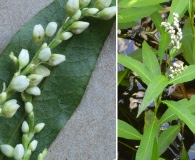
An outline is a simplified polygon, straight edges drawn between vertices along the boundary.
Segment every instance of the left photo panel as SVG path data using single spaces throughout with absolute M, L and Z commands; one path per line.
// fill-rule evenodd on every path
M 0 127 L 2 128 L 0 132 L 0 160 L 16 160 L 18 159 L 25 160 L 113 160 L 116 158 L 116 0 L 40 0 L 32 1 L 18 0 L 17 2 L 12 0 L 8 0 L 0 3 L 0 91 Z

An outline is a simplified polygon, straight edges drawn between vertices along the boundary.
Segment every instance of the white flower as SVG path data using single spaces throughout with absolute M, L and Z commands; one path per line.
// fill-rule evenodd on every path
M 30 81 L 30 86 L 36 86 L 42 81 L 43 77 L 42 75 L 36 74 L 30 74 L 28 77 L 28 78 Z
M 22 144 L 18 144 L 18 146 L 17 144 L 14 150 L 14 158 L 17 160 L 19 160 L 23 158 L 24 154 L 24 148 Z
M 63 32 L 60 36 L 61 39 L 63 40 L 67 40 L 73 36 L 74 35 L 70 32 Z
M 66 8 L 65 6 L 66 11 L 69 16 L 73 16 L 79 9 L 79 0 L 68 0 L 67 4 L 66 2 Z
M 73 23 L 69 28 L 69 31 L 70 29 L 72 33 L 73 32 L 75 34 L 79 34 L 83 32 L 89 25 L 89 24 L 90 23 L 81 21 L 77 21 Z
M 9 100 L 5 102 L 2 106 L 2 111 L 1 113 L 4 117 L 9 118 L 10 118 L 16 113 L 17 109 L 21 106 L 18 105 L 16 100 L 14 99 L 10 100 Z
M 46 61 L 50 58 L 51 54 L 51 49 L 48 47 L 47 47 L 42 50 L 40 52 L 38 56 L 39 59 L 43 61 Z
M 6 92 L 2 92 L 0 95 L 0 102 L 2 105 L 3 101 L 4 103 L 7 98 L 7 93 Z
M 14 77 L 11 82 L 10 85 L 11 88 L 18 92 L 23 92 L 29 85 L 29 80 L 26 76 L 22 75 L 20 75 L 15 77 Z
M 37 140 L 33 140 L 29 145 L 28 149 L 32 151 L 34 151 L 36 149 L 38 142 Z
M 116 15 L 116 6 L 114 6 L 106 8 L 99 12 L 98 12 L 97 16 L 99 16 L 97 17 L 104 20 L 108 20 L 112 18 Z
M 100 9 L 98 10 L 103 10 L 105 8 L 109 7 L 112 1 L 113 0 L 97 0 L 95 3 L 94 7 Z
M 8 157 L 13 157 L 14 153 L 14 148 L 11 146 L 7 144 L 4 144 L 0 146 L 1 150 L 2 153 Z
M 34 128 L 34 132 L 37 133 L 38 133 L 44 128 L 45 124 L 46 123 L 38 123 Z
M 20 69 L 26 66 L 29 62 L 29 54 L 28 50 L 22 49 L 18 57 L 19 65 Z
M 25 105 L 25 110 L 29 115 L 33 110 L 33 106 L 31 102 L 26 102 Z
M 79 6 L 80 8 L 84 8 L 89 5 L 89 2 L 90 4 L 91 0 L 79 0 Z
M 23 121 L 21 129 L 23 133 L 28 133 L 29 131 L 29 126 L 27 122 L 25 121 Z
M 46 28 L 46 36 L 50 37 L 54 35 L 57 29 L 57 23 L 55 22 L 52 22 L 48 23 L 48 24 Z
M 34 87 L 28 87 L 25 91 L 29 94 L 37 96 L 41 94 L 41 93 L 40 89 L 36 86 L 32 86 Z
M 45 36 L 45 32 L 44 29 L 41 24 L 37 24 L 39 25 L 35 25 L 33 31 L 33 39 L 36 44 L 40 44 L 43 40 Z
M 82 12 L 81 14 L 81 10 L 79 10 L 70 18 L 75 21 L 79 20 L 79 17 L 80 19 Z
M 51 66 L 55 66 L 63 62 L 64 60 L 65 62 L 65 56 L 60 54 L 52 54 L 49 60 L 48 59 L 48 64 Z
M 40 65 L 39 66 L 35 68 L 32 72 L 32 73 L 42 75 L 44 77 L 46 77 L 50 75 L 50 70 L 44 66 Z

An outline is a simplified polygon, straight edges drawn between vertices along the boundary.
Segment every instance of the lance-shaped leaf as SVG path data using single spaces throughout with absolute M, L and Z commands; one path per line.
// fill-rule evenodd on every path
M 166 104 L 180 119 L 186 123 L 186 124 L 190 129 L 194 134 L 195 132 L 195 115 L 192 115 L 189 109 L 184 106 L 182 106 L 178 103 L 173 101 L 171 101 L 165 100 L 167 101 L 162 101 L 162 103 Z
M 153 120 L 152 124 L 148 127 L 146 128 L 142 137 L 140 145 L 136 155 L 136 160 L 141 160 L 145 159 L 146 160 L 150 160 L 152 156 L 152 154 L 154 142 L 155 137 L 157 137 L 158 132 L 159 128 L 156 124 L 156 120 Z
M 118 137 L 124 138 L 127 139 L 137 140 L 141 140 L 142 135 L 133 127 L 127 123 L 121 120 L 118 120 Z
M 138 61 L 133 59 L 134 58 L 129 57 L 124 55 L 118 54 L 118 63 L 119 63 L 135 72 L 139 75 L 144 83 L 149 84 L 150 80 L 151 82 L 150 74 L 145 66 L 145 65 Z
M 142 50 L 143 62 L 146 67 L 151 73 L 152 78 L 153 78 L 158 75 L 161 75 L 161 72 L 157 57 L 156 56 L 155 54 L 147 43 L 147 42 L 144 41 L 142 45 Z
M 168 147 L 175 139 L 179 131 L 180 127 L 181 126 L 175 125 L 177 126 L 171 126 L 167 129 L 163 131 L 159 137 L 158 146 L 159 150 L 158 155 L 159 157 Z
M 169 84 L 175 84 L 187 82 L 192 80 L 195 79 L 195 65 L 191 65 L 187 67 L 184 71 L 173 78 L 169 80 Z
M 158 76 L 157 76 L 152 80 L 148 86 L 147 90 L 146 90 L 144 98 L 140 106 L 139 107 L 137 118 L 146 108 L 147 107 L 160 95 L 160 94 L 168 84 L 168 80 L 165 76 L 161 75 L 160 75 Z
M 151 160 L 157 160 L 158 158 L 158 148 L 159 150 L 158 145 L 158 139 L 159 138 L 155 137 L 153 147 L 152 156 Z
M 84 93 L 97 60 L 100 52 L 113 24 L 114 20 L 109 21 L 105 21 L 89 18 L 84 20 L 90 23 L 89 28 L 79 35 L 74 36 L 70 40 L 63 42 L 60 46 L 55 49 L 55 53 L 66 55 L 66 61 L 51 70 L 51 76 L 45 79 L 43 83 L 39 86 L 42 90 L 41 96 L 34 98 L 33 101 L 35 117 L 35 124 L 42 122 L 46 124 L 43 130 L 35 138 L 39 142 L 36 150 L 33 154 L 31 159 L 37 159 L 37 155 L 46 147 L 48 148 L 59 132 L 64 126 L 76 109 L 80 102 Z M 52 4 L 48 6 L 25 25 L 22 28 L 15 36 L 0 56 L 0 87 L 5 82 L 8 84 L 15 71 L 14 66 L 9 58 L 9 54 L 12 50 L 17 55 L 22 48 L 28 49 L 31 57 L 34 55 L 37 47 L 33 44 L 31 35 L 33 30 L 34 25 L 42 23 L 41 24 L 46 27 L 49 21 L 56 21 L 60 27 L 66 15 L 64 7 L 68 0 L 55 0 Z M 25 118 L 23 103 L 18 99 L 21 106 L 16 115 L 12 119 L 7 119 L 0 117 L 0 128 L 4 128 L 0 132 L 0 140 L 1 144 L 10 144 L 14 146 L 17 144 L 21 143 L 21 125 Z M 5 160 L 9 159 L 0 153 L 0 159 Z M 96 1 L 92 1 L 91 8 L 94 3 Z
M 157 11 L 152 14 L 150 16 L 152 20 L 152 21 L 155 25 L 155 26 L 158 30 L 161 35 L 164 33 L 163 26 L 162 28 L 161 23 L 163 20 L 160 13 Z

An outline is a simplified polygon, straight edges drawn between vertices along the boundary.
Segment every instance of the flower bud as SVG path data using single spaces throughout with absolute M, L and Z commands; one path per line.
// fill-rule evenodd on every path
M 83 9 L 83 16 L 92 16 L 96 14 L 99 10 L 100 9 L 94 8 L 88 8 L 90 9 L 87 8 L 85 9 Z
M 26 66 L 29 62 L 29 54 L 28 50 L 22 49 L 18 57 L 19 65 L 19 67 L 20 69 Z
M 12 51 L 9 56 L 12 61 L 16 67 L 18 64 L 18 59 L 14 54 Z
M 36 160 L 43 160 L 47 153 L 47 149 L 46 147 L 43 151 L 43 152 L 38 155 L 38 159 Z
M 38 123 L 34 128 L 34 132 L 37 133 L 38 133 L 44 128 L 45 124 L 46 123 Z
M 95 3 L 94 7 L 99 9 L 100 10 L 104 9 L 105 8 L 109 7 L 112 1 L 113 0 L 97 0 Z
M 75 22 L 69 27 L 69 31 L 70 29 L 72 33 L 73 32 L 75 34 L 79 34 L 83 32 L 89 25 L 89 23 L 88 22 L 78 21 L 76 22 Z
M 42 75 L 44 77 L 46 77 L 50 75 L 50 70 L 44 66 L 40 65 L 34 69 L 32 73 Z
M 11 82 L 10 85 L 11 88 L 18 92 L 23 92 L 29 85 L 29 80 L 26 76 L 22 75 L 20 75 L 15 77 L 14 77 Z
M 6 101 L 7 97 L 7 93 L 6 92 L 2 92 L 0 95 L 0 102 L 1 104 Z
M 81 10 L 79 10 L 70 18 L 75 21 L 79 20 L 79 19 L 81 16 Z
M 63 32 L 60 36 L 61 39 L 63 40 L 67 40 L 73 36 L 74 35 L 70 32 Z
M 14 153 L 14 148 L 11 146 L 7 144 L 4 144 L 0 146 L 1 150 L 2 153 L 8 157 L 13 157 Z
M 51 66 L 55 66 L 63 62 L 64 60 L 65 62 L 65 56 L 60 54 L 52 54 L 49 60 L 48 59 L 48 64 Z
M 36 86 L 32 86 L 34 87 L 28 87 L 25 91 L 29 94 L 37 96 L 41 94 L 41 93 L 40 89 Z
M 40 44 L 43 40 L 45 36 L 45 32 L 44 29 L 41 24 L 37 24 L 39 25 L 35 25 L 33 31 L 33 39 L 36 44 Z
M 38 56 L 39 59 L 43 61 L 46 61 L 50 58 L 51 54 L 51 50 L 48 46 L 47 48 L 45 48 L 42 50 L 40 52 Z
M 49 37 L 53 36 L 55 33 L 57 29 L 57 23 L 55 22 L 52 22 L 48 23 L 48 24 L 46 28 L 46 36 Z
M 29 148 L 28 149 L 32 151 L 34 151 L 36 149 L 38 142 L 37 140 L 33 140 L 29 145 Z
M 23 121 L 21 129 L 23 133 L 28 133 L 29 131 L 29 126 L 27 122 L 25 121 Z
M 108 20 L 114 17 L 116 13 L 116 6 L 111 6 L 113 7 L 106 8 L 101 11 L 97 14 L 97 17 L 103 20 Z
M 26 102 L 25 105 L 25 109 L 26 113 L 30 114 L 33 110 L 33 106 L 31 102 Z
M 18 144 L 18 146 L 17 144 L 14 150 L 14 158 L 17 160 L 19 160 L 23 158 L 24 154 L 24 148 L 22 144 Z
M 15 114 L 17 110 L 20 106 L 18 105 L 16 100 L 15 99 L 11 99 L 13 100 L 10 100 L 4 103 L 2 107 L 2 112 L 1 113 L 4 117 L 9 118 L 10 118 Z
M 36 86 L 42 81 L 43 77 L 42 75 L 36 74 L 30 74 L 28 77 L 28 78 L 30 81 L 30 86 Z
M 68 1 L 65 8 L 67 13 L 69 16 L 73 16 L 79 9 L 79 0 L 68 0 Z
M 84 8 L 89 5 L 89 2 L 90 4 L 91 0 L 79 0 L 79 5 L 80 9 Z

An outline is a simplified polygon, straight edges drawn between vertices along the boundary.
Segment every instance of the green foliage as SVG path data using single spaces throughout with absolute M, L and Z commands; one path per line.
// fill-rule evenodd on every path
M 118 137 L 124 138 L 127 139 L 137 140 L 141 140 L 142 135 L 134 128 L 132 126 L 125 122 L 121 120 L 118 120 Z
M 42 92 L 41 96 L 33 98 L 35 117 L 36 124 L 43 121 L 46 125 L 43 131 L 34 138 L 39 141 L 38 148 L 34 153 L 32 159 L 36 159 L 38 153 L 42 152 L 45 147 L 49 147 L 60 131 L 76 109 L 81 100 L 96 62 L 105 40 L 108 35 L 113 24 L 114 19 L 111 21 L 103 21 L 95 19 L 84 19 L 90 22 L 90 26 L 83 34 L 76 36 L 69 41 L 65 42 L 57 48 L 54 51 L 65 55 L 66 53 L 67 61 L 58 66 L 52 70 L 51 76 L 45 79 L 44 83 L 41 84 Z M 30 50 L 30 56 L 32 57 L 36 49 L 32 42 L 31 35 L 34 25 L 40 23 L 45 27 L 49 21 L 54 20 L 60 25 L 66 14 L 64 8 L 67 0 L 57 0 L 40 12 L 19 31 L 17 33 L 9 44 L 0 56 L 0 87 L 4 82 L 8 83 L 14 72 L 13 66 L 9 58 L 9 54 L 12 50 L 17 56 L 22 47 Z M 7 143 L 15 146 L 16 143 L 21 143 L 21 124 L 25 117 L 22 105 L 16 115 L 16 116 L 10 119 L 7 119 L 0 117 L 0 127 L 4 129 L 0 133 L 0 140 L 1 144 Z M 1 155 L 0 160 L 7 159 Z M 91 5 L 95 3 L 93 1 Z

